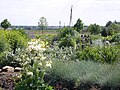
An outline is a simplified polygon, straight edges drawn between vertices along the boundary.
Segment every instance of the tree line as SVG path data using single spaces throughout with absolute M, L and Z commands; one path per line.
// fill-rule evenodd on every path
M 107 37 L 105 36 L 113 35 L 115 33 L 120 32 L 120 23 L 116 22 L 118 21 L 111 22 L 113 21 L 108 21 L 105 26 L 101 26 L 95 23 L 94 24 L 90 24 L 86 30 L 86 32 L 90 32 L 90 33 L 95 35 L 100 34 L 102 34 L 100 35 Z M 45 17 L 41 17 L 38 22 L 39 29 L 43 30 L 42 31 L 42 35 L 43 33 L 43 31 L 47 28 L 48 24 L 47 19 Z M 76 22 L 72 28 L 73 28 L 78 32 L 80 33 L 85 30 L 82 29 L 84 28 L 84 24 L 80 18 L 76 21 Z M 11 25 L 11 23 L 6 19 L 1 22 L 1 26 L 4 30 L 8 29 Z

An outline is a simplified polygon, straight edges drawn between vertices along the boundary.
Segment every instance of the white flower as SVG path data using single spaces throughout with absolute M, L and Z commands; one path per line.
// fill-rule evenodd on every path
M 51 68 L 51 64 L 50 63 L 46 63 L 47 64 L 44 66 L 49 67 Z
M 50 67 L 51 69 L 51 63 L 53 62 L 49 61 L 44 62 L 46 63 L 45 67 Z
M 42 63 L 40 61 L 39 65 L 42 66 Z
M 29 47 L 28 45 L 28 49 L 34 49 L 34 45 L 30 45 Z
M 37 47 L 40 48 L 43 46 L 40 44 L 38 44 Z
M 49 63 L 52 63 L 52 61 L 49 61 Z
M 33 72 L 27 72 L 27 75 L 29 75 L 33 76 Z
M 16 55 L 12 53 L 12 56 L 14 56 Z
M 32 42 L 28 42 L 28 45 L 32 45 Z
M 47 58 L 45 57 L 41 57 L 41 60 L 45 60 Z
M 41 51 L 45 51 L 46 49 L 45 48 L 41 48 Z
M 34 45 L 38 44 L 38 41 L 34 41 L 36 42 L 33 42 L 33 46 Z
M 36 61 L 38 58 L 37 56 L 34 57 Z
M 34 84 L 30 84 L 31 88 L 33 85 Z
M 31 59 L 27 57 L 26 60 L 29 61 Z

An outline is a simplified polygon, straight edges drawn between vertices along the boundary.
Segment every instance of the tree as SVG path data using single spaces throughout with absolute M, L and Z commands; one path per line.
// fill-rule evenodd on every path
M 109 32 L 108 34 L 108 28 L 107 27 L 103 27 L 101 33 L 101 35 L 105 37 L 108 36 Z
M 42 31 L 42 35 L 43 34 L 43 30 L 47 27 L 48 24 L 46 18 L 45 17 L 41 17 L 39 20 L 38 25 Z
M 80 34 L 80 32 L 83 28 L 83 24 L 81 19 L 80 21 L 80 18 L 79 18 L 74 26 L 75 30 L 79 32 Z
M 113 23 L 108 26 L 103 28 L 101 32 L 102 37 L 103 36 L 114 35 L 114 34 L 119 32 L 120 30 L 120 26 L 117 24 Z
M 112 21 L 108 21 L 105 26 L 106 27 L 110 26 L 112 23 Z
M 3 20 L 1 23 L 1 27 L 5 29 L 3 30 L 5 30 L 9 27 L 11 26 L 10 21 L 9 23 L 7 19 Z
M 96 24 L 92 24 L 88 27 L 88 31 L 92 34 L 99 34 L 100 30 L 100 26 Z

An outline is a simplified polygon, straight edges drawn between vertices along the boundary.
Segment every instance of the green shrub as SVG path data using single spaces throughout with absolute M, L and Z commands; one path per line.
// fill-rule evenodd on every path
M 112 31 L 109 31 L 107 27 L 103 27 L 101 31 L 101 35 L 105 37 L 109 35 L 112 35 Z
M 43 49 L 44 43 L 40 43 L 39 38 L 38 40 L 34 39 L 32 41 L 27 44 L 29 44 L 27 48 L 24 50 L 19 50 L 18 56 L 17 54 L 15 57 L 18 61 L 20 61 L 24 71 L 23 70 L 22 75 L 19 81 L 16 85 L 16 90 L 22 90 L 20 89 L 27 90 L 52 90 L 52 87 L 47 85 L 44 81 L 44 76 L 46 73 L 46 69 L 52 68 L 51 67 L 51 65 L 52 61 L 48 60 L 45 59 L 47 58 L 43 56 L 43 52 L 45 49 L 44 47 Z
M 7 44 L 9 44 L 10 48 L 13 50 L 14 47 L 19 48 L 23 48 L 27 46 L 28 38 L 24 35 L 22 31 L 16 30 L 8 30 L 6 31 L 0 30 L 0 38 L 4 40 L 2 41 L 5 42 Z M 15 44 L 16 42 L 16 46 Z
M 48 72 L 48 73 L 52 78 L 50 79 L 51 83 L 55 82 L 55 80 L 62 79 L 69 81 L 71 80 L 75 81 L 79 81 L 79 86 L 86 84 L 93 85 L 97 84 L 98 85 L 102 87 L 104 86 L 113 87 L 118 87 L 120 85 L 119 81 L 120 83 L 120 78 L 119 73 L 120 75 L 119 69 L 120 63 L 111 65 L 108 64 L 96 63 L 89 61 L 72 62 L 68 62 L 54 61 L 52 65 L 52 67 Z
M 74 61 L 78 60 L 80 61 L 84 60 L 87 61 L 91 61 L 103 63 L 109 63 L 111 64 L 119 61 L 120 53 L 119 46 L 113 46 L 108 45 L 100 47 L 98 46 L 94 47 L 90 47 L 88 46 L 83 49 L 81 49 L 81 46 L 77 46 L 77 47 L 75 50 L 74 47 L 67 47 L 59 48 L 58 46 L 50 47 L 49 47 L 45 53 L 48 58 L 52 60 L 52 59 L 55 60 L 70 61 Z
M 63 47 L 72 47 L 76 48 L 76 44 L 80 43 L 81 37 L 80 39 L 80 34 L 75 30 L 72 28 L 65 28 L 63 29 L 62 29 L 58 35 L 59 46 L 60 48 Z
M 0 53 L 5 52 L 3 51 L 8 51 L 10 48 L 9 43 L 8 43 L 6 38 L 4 37 L 6 36 L 1 34 L 0 37 Z
M 120 47 L 112 46 L 104 46 L 102 47 L 87 47 L 81 51 L 78 51 L 76 55 L 78 56 L 79 60 L 84 60 L 88 61 L 89 60 L 97 62 L 108 63 L 113 63 L 117 61 L 119 61 L 120 50 L 118 48 Z
M 62 61 L 60 60 L 65 61 L 72 61 L 76 60 L 76 52 L 74 48 L 72 47 L 68 47 L 60 48 L 57 46 L 53 46 L 55 47 L 51 47 L 46 50 L 45 53 L 44 53 L 47 58 L 51 60 L 55 60 L 60 61 L 58 60 Z
M 0 30 L 0 66 L 9 65 L 13 66 L 17 66 L 18 65 L 18 61 L 17 63 L 14 57 L 14 53 L 15 54 L 17 49 L 21 48 L 21 49 L 26 47 L 27 45 L 28 39 L 25 35 L 20 32 L 16 30 L 11 30 L 3 31 L 5 30 Z
M 56 35 L 50 34 L 44 34 L 36 36 L 36 38 L 41 40 L 45 42 L 47 45 L 51 45 L 51 44 L 53 41 L 54 37 L 56 37 Z
M 63 38 L 60 42 L 59 46 L 60 48 L 63 47 L 72 47 L 76 48 L 76 39 L 74 37 L 70 36 L 66 36 L 66 38 Z
M 120 33 L 118 33 L 113 36 L 112 37 L 111 42 L 116 42 L 120 43 Z
M 17 31 L 7 31 L 5 35 L 7 40 L 10 45 L 10 47 L 12 50 L 16 47 L 17 48 L 23 48 L 27 46 L 27 41 L 26 37 L 21 34 L 21 32 Z

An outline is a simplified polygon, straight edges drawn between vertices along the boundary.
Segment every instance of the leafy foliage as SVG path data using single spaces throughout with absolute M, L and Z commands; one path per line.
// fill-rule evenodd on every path
M 75 30 L 72 28 L 64 28 L 63 31 L 62 29 L 58 35 L 59 47 L 72 47 L 76 48 L 76 44 L 80 43 L 81 37 L 80 39 L 80 34 Z
M 47 68 L 51 68 L 51 64 L 52 62 L 48 60 L 46 60 L 46 59 L 43 55 L 43 51 L 45 50 L 44 45 L 45 44 L 38 40 L 33 40 L 27 44 L 29 44 L 29 45 L 26 49 L 25 51 L 21 51 L 21 53 L 19 53 L 19 54 L 15 56 L 18 61 L 21 61 L 21 63 L 23 67 L 24 71 L 23 70 L 22 76 L 16 86 L 16 90 L 22 90 L 20 89 L 29 90 L 52 90 L 52 87 L 45 84 L 44 81 L 44 76 Z
M 117 47 L 105 46 L 103 47 L 88 47 L 83 50 L 84 51 L 79 51 L 78 50 L 77 55 L 80 61 L 81 60 L 88 60 L 86 61 L 91 60 L 92 61 L 104 63 L 104 62 L 108 63 L 112 63 L 111 64 L 117 61 L 119 61 L 119 57 L 118 59 L 119 55 L 119 51 L 120 52 Z
M 60 60 L 65 61 L 75 61 L 76 57 L 75 50 L 73 47 L 69 47 L 59 48 L 58 46 L 54 46 L 56 47 L 49 48 L 44 52 L 46 53 L 44 53 L 47 58 L 54 61 L 54 60 L 57 61 L 62 61 Z
M 96 34 L 95 35 L 100 33 L 100 26 L 96 24 L 92 24 L 88 27 L 88 31 L 92 34 Z
M 18 48 L 22 48 L 27 46 L 27 41 L 26 37 L 21 34 L 21 32 L 17 31 L 8 31 L 6 34 L 6 38 L 10 46 L 10 47 L 13 51 L 14 54 L 16 52 L 14 51 Z
M 40 35 L 36 36 L 37 39 L 41 39 L 40 40 L 45 42 L 47 46 L 48 44 L 50 46 L 52 43 L 55 37 L 58 37 L 56 35 L 46 34 L 44 35 Z
M 22 34 L 20 33 L 22 32 L 12 30 L 4 31 L 5 30 L 0 30 L 0 62 L 1 66 L 7 65 L 16 66 L 18 65 L 18 61 L 17 63 L 14 57 L 14 53 L 15 54 L 17 49 L 21 48 L 21 49 L 26 47 L 27 45 L 28 39 Z
M 114 35 L 116 33 L 120 32 L 120 25 L 118 24 L 112 23 L 106 27 L 103 27 L 101 33 L 102 36 Z
M 66 38 L 62 38 L 64 39 L 60 42 L 59 47 L 68 47 L 72 46 L 72 47 L 76 48 L 76 41 L 74 37 L 70 36 L 66 36 Z
M 0 53 L 1 53 L 5 51 L 9 50 L 10 47 L 8 41 L 7 43 L 7 39 L 6 39 L 4 34 L 0 34 Z
M 56 46 L 56 47 L 49 48 L 46 52 L 46 55 L 49 59 L 54 60 L 71 61 L 77 61 L 75 60 L 81 61 L 83 60 L 88 61 L 92 61 L 102 63 L 109 63 L 111 64 L 119 61 L 119 57 L 120 53 L 119 55 L 120 52 L 119 47 L 115 46 L 111 46 L 108 45 L 100 47 L 98 46 L 94 47 L 90 47 L 88 46 L 83 49 L 82 48 L 81 46 L 77 46 L 75 50 L 74 47 L 68 47 L 60 48 Z
M 112 37 L 111 42 L 116 42 L 120 43 L 120 33 L 118 33 L 113 36 Z

